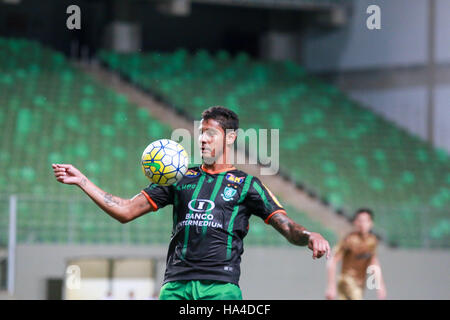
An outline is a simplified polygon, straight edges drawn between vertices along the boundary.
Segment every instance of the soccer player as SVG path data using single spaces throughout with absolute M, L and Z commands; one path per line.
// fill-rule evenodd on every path
M 373 222 L 373 212 L 369 209 L 359 209 L 354 214 L 353 221 L 354 231 L 349 234 L 340 241 L 336 247 L 332 256 L 327 262 L 328 284 L 326 292 L 326 299 L 335 299 L 337 290 L 339 300 L 362 300 L 363 296 L 367 272 L 373 272 L 377 286 L 377 295 L 379 299 L 385 299 L 386 295 L 385 285 L 382 276 L 381 269 L 376 252 L 378 241 L 375 235 L 371 233 Z M 335 274 L 337 264 L 342 260 L 341 274 L 336 288 Z M 367 270 L 370 265 L 372 269 Z
M 308 231 L 289 217 L 277 199 L 259 179 L 235 168 L 230 162 L 228 158 L 236 138 L 239 122 L 236 113 L 223 107 L 216 106 L 203 111 L 199 131 L 199 143 L 201 150 L 203 164 L 189 169 L 181 180 L 171 186 L 162 186 L 151 184 L 131 199 L 123 199 L 105 192 L 95 185 L 75 167 L 69 164 L 52 164 L 57 181 L 78 186 L 105 212 L 122 223 L 126 223 L 148 212 L 155 211 L 168 205 L 173 205 L 173 230 L 168 250 L 164 282 L 160 292 L 160 299 L 243 299 L 239 284 L 241 255 L 243 251 L 243 240 L 249 230 L 249 219 L 252 214 L 256 215 L 279 231 L 290 243 L 300 246 L 308 246 L 314 259 L 329 255 L 331 251 L 328 243 L 320 234 Z

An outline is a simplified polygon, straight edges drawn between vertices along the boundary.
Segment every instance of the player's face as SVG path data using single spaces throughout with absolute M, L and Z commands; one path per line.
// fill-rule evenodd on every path
M 212 119 L 205 120 L 201 120 L 199 128 L 199 142 L 203 161 L 209 164 L 214 162 L 224 153 L 225 143 L 224 139 L 225 133 L 223 129 L 217 121 Z
M 369 233 L 372 228 L 373 224 L 371 217 L 368 213 L 359 213 L 353 223 L 355 227 L 356 231 L 357 231 L 364 234 Z

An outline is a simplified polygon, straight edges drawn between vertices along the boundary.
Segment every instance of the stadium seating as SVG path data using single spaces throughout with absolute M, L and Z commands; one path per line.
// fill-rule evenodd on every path
M 450 246 L 449 214 L 450 200 L 450 159 L 446 152 L 436 149 L 361 106 L 336 88 L 310 75 L 299 65 L 290 61 L 276 62 L 254 60 L 244 53 L 231 56 L 223 50 L 213 54 L 203 50 L 191 53 L 181 49 L 172 53 L 152 52 L 148 53 L 120 54 L 104 51 L 98 56 L 110 69 L 119 73 L 133 83 L 161 97 L 168 103 L 192 117 L 198 119 L 203 108 L 214 105 L 223 105 L 239 113 L 242 128 L 280 128 L 280 160 L 282 172 L 337 209 L 350 216 L 354 210 L 360 207 L 374 208 L 376 215 L 376 231 L 391 243 L 405 247 L 429 247 Z
M 146 234 L 163 238 L 165 219 L 141 219 L 123 227 L 109 217 L 83 198 L 80 190 L 56 182 L 52 175 L 51 163 L 73 163 L 107 191 L 125 197 L 131 197 L 148 184 L 139 165 L 139 160 L 144 148 L 152 141 L 169 134 L 171 129 L 152 118 L 148 110 L 129 103 L 126 98 L 105 87 L 72 66 L 62 54 L 44 47 L 35 42 L 18 39 L 0 39 L 0 125 L 2 131 L 0 171 L 5 173 L 0 178 L 0 194 L 18 194 L 18 241 L 47 242 L 70 241 L 88 243 L 122 241 L 127 232 L 110 232 L 114 230 L 129 230 L 131 242 L 138 241 L 132 237 L 144 235 L 143 241 L 148 243 L 150 238 Z M 0 225 L 4 231 L 8 222 L 8 199 L 3 196 Z M 6 240 L 7 232 L 0 231 L 2 245 Z M 159 215 L 170 211 L 165 209 Z M 145 232 L 135 232 L 143 228 Z
M 141 108 L 131 103 L 123 96 L 109 89 L 71 65 L 63 55 L 32 41 L 0 38 L 0 125 L 2 138 L 0 148 L 0 201 L 0 245 L 5 245 L 7 241 L 9 198 L 10 194 L 17 194 L 17 236 L 20 243 L 144 244 L 167 244 L 170 239 L 172 224 L 172 215 L 170 207 L 148 214 L 125 225 L 120 224 L 98 209 L 95 204 L 74 187 L 60 184 L 55 181 L 51 167 L 51 163 L 72 163 L 85 173 L 91 180 L 110 193 L 129 198 L 149 184 L 142 173 L 139 162 L 142 152 L 150 142 L 165 137 L 170 137 L 171 129 L 153 118 L 147 109 Z M 249 244 L 289 245 L 276 231 L 259 221 L 254 223 L 255 227 L 249 236 Z M 305 215 L 293 210 L 292 215 L 300 221 L 308 221 Z M 328 234 L 331 240 L 335 239 L 334 233 L 319 226 L 320 230 Z

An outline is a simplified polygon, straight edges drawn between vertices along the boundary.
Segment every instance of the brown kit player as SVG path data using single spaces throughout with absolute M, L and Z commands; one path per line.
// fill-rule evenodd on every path
M 341 300 L 359 300 L 363 299 L 364 289 L 366 282 L 366 277 L 368 273 L 373 273 L 377 291 L 377 295 L 379 299 L 385 299 L 386 295 L 385 285 L 382 277 L 381 270 L 376 251 L 378 241 L 375 235 L 371 233 L 373 222 L 373 212 L 369 209 L 359 209 L 355 214 L 353 220 L 354 231 L 349 234 L 340 241 L 334 250 L 334 253 L 327 264 L 328 282 L 326 293 L 326 299 L 333 299 L 338 298 Z M 342 261 L 341 273 L 336 285 L 335 275 L 337 264 Z

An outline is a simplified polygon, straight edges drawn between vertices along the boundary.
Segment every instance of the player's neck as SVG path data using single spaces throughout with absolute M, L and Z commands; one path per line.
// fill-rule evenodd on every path
M 365 238 L 370 235 L 370 230 L 369 232 L 365 232 L 357 230 L 358 231 L 356 231 L 359 236 L 363 238 Z
M 202 164 L 202 168 L 204 171 L 211 172 L 222 172 L 226 170 L 232 169 L 235 167 L 231 164 L 227 163 L 216 163 L 208 164 L 204 163 Z

